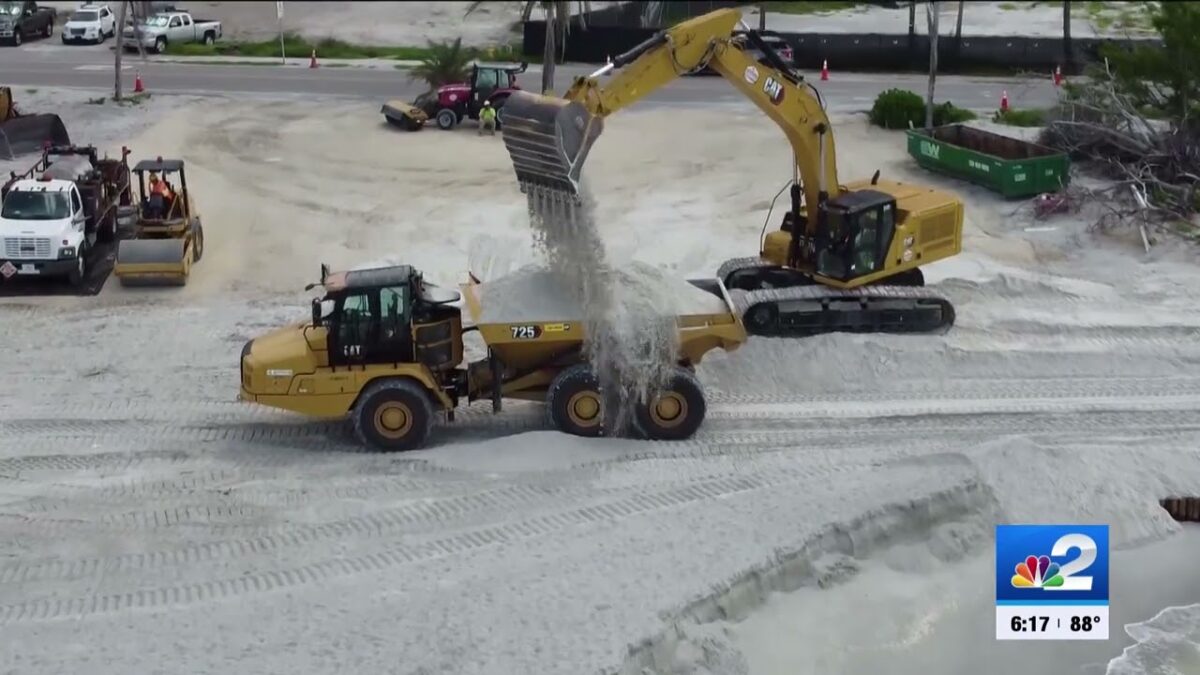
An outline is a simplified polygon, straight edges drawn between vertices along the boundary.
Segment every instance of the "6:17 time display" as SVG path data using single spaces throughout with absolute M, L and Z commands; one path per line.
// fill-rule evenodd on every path
M 1027 617 L 1015 616 L 1011 618 L 1011 629 L 1015 632 L 1045 632 L 1049 626 L 1050 617 L 1032 615 Z

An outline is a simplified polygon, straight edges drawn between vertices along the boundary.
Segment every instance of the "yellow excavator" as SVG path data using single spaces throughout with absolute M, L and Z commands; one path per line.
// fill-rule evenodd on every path
M 784 62 L 735 9 L 720 9 L 665 29 L 589 76 L 577 77 L 562 99 L 515 91 L 504 104 L 502 136 L 522 190 L 529 198 L 580 201 L 580 173 L 589 151 L 601 133 L 605 117 L 640 100 L 679 77 L 707 66 L 722 76 L 782 129 L 793 150 L 795 165 L 790 188 L 790 206 L 779 229 L 763 237 L 758 257 L 731 259 L 719 267 L 718 278 L 726 284 L 750 334 L 779 337 L 805 336 L 831 332 L 927 333 L 944 331 L 954 323 L 955 311 L 948 299 L 925 288 L 920 266 L 960 253 L 964 205 L 955 194 L 922 186 L 873 178 L 844 184 L 839 181 L 833 132 L 819 93 Z M 754 48 L 764 56 L 746 53 Z

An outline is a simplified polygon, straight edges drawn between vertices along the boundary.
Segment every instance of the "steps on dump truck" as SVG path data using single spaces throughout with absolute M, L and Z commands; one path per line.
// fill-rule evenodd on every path
M 904 285 L 873 285 L 852 289 L 838 289 L 814 284 L 751 290 L 729 288 L 730 297 L 749 334 L 768 337 L 803 337 L 834 332 L 877 333 L 932 333 L 944 331 L 954 324 L 956 310 L 947 298 L 922 286 Z M 758 267 L 775 267 L 758 258 L 740 258 L 727 261 L 718 269 L 718 278 L 725 280 L 735 271 Z

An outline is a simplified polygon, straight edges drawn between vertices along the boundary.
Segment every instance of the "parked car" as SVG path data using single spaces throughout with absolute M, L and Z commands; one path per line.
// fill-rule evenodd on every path
M 222 36 L 222 27 L 219 21 L 193 19 L 189 12 L 177 11 L 155 13 L 138 26 L 141 36 L 142 47 L 160 53 L 164 53 L 169 44 L 179 44 L 200 42 L 209 46 Z M 134 50 L 138 49 L 134 26 L 126 26 L 123 32 L 125 49 Z
M 61 39 L 64 44 L 75 43 L 87 43 L 98 44 L 116 35 L 116 16 L 108 4 L 98 5 L 89 4 L 78 9 L 63 26 Z
M 32 1 L 13 1 L 0 1 L 0 42 L 16 46 L 22 45 L 25 38 L 34 36 L 51 37 L 57 15 L 56 10 L 51 7 L 43 7 Z
M 783 36 L 773 31 L 758 31 L 764 42 L 777 53 L 788 66 L 794 67 L 794 54 L 791 46 Z M 762 51 L 747 39 L 745 45 L 745 53 L 766 65 L 770 65 Z M 715 71 L 707 67 L 693 74 L 698 75 L 716 75 Z M 742 35 L 744 31 L 736 31 L 735 35 Z

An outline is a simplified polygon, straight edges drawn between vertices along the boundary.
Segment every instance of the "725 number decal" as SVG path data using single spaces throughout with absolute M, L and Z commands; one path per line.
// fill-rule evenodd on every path
M 517 339 L 536 339 L 542 334 L 542 328 L 538 325 L 515 325 L 511 327 L 512 338 Z

